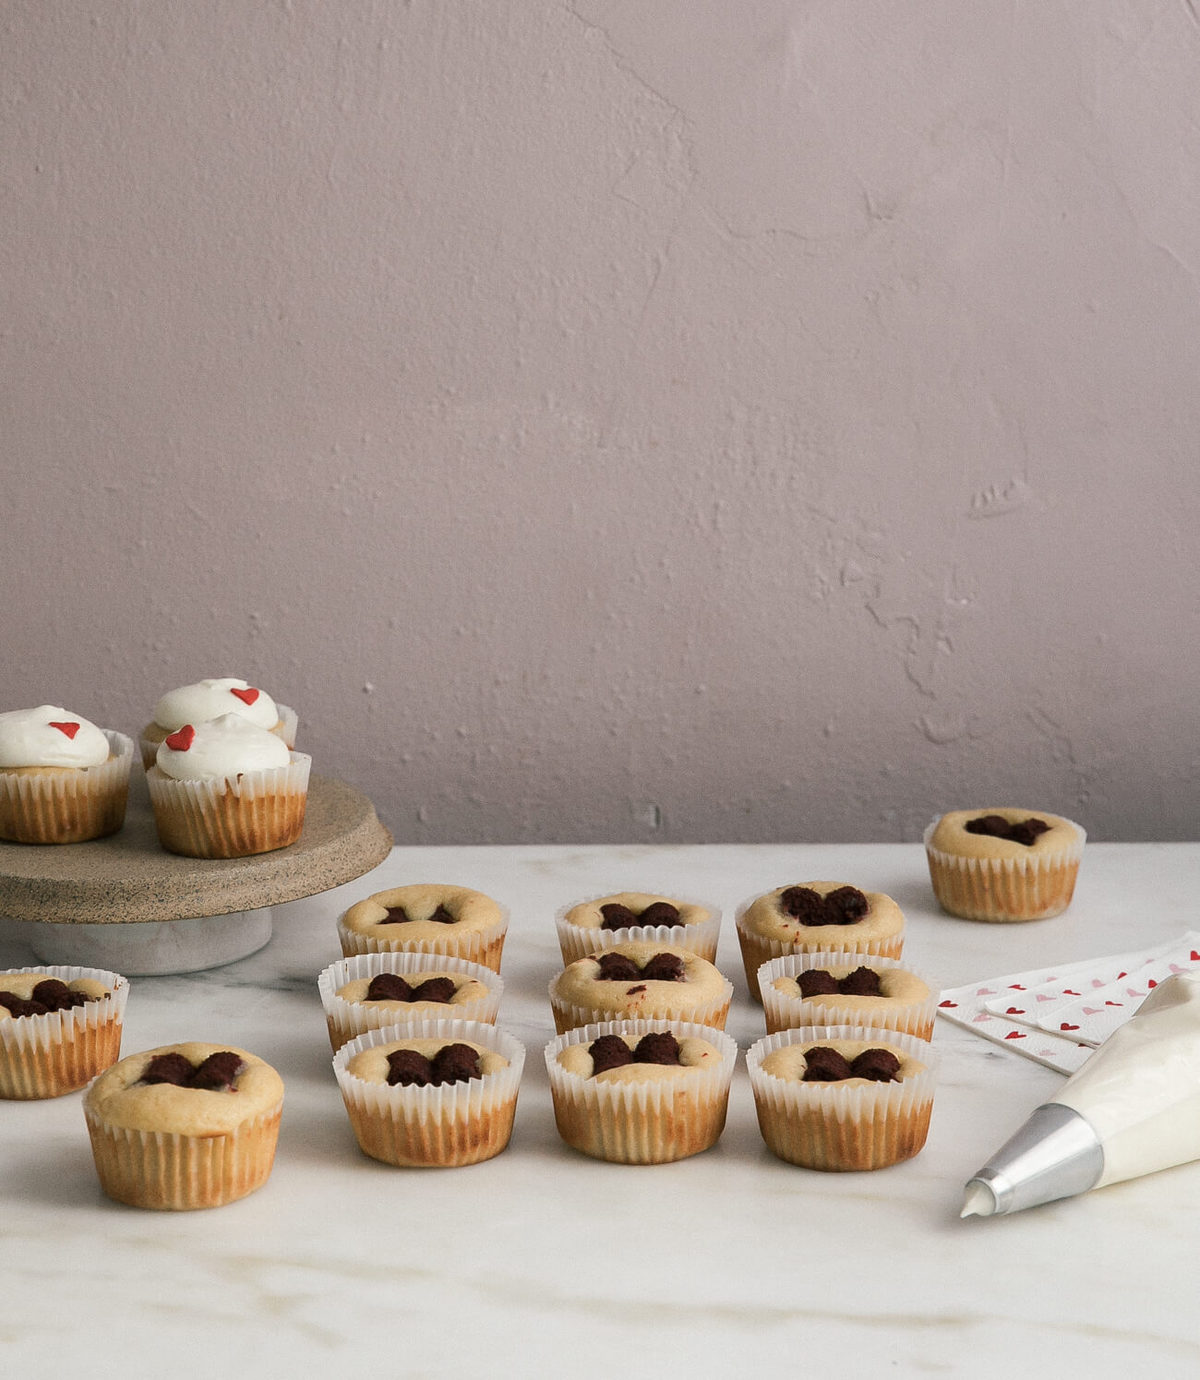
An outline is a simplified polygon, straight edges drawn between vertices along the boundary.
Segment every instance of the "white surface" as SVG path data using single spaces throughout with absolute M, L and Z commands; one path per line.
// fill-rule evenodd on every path
M 829 876 L 889 892 L 908 913 L 906 956 L 943 985 L 1164 940 L 1195 922 L 1200 845 L 1089 845 L 1075 902 L 1062 918 L 1026 925 L 991 926 L 953 920 L 934 909 L 919 845 L 398 849 L 376 872 L 335 892 L 277 908 L 271 945 L 224 970 L 132 983 L 124 1052 L 181 1039 L 227 1040 L 264 1056 L 285 1076 L 287 1098 L 276 1169 L 266 1188 L 241 1203 L 206 1213 L 164 1216 L 115 1206 L 98 1192 L 77 1094 L 47 1103 L 0 1103 L 1 1334 L 7 1373 L 32 1373 L 43 1357 L 87 1353 L 90 1376 L 309 1375 L 354 1364 L 382 1377 L 685 1377 L 827 1373 L 840 1377 L 946 1374 L 1193 1377 L 1200 1368 L 1200 1327 L 1194 1305 L 1194 1248 L 1200 1228 L 1200 1165 L 1186 1166 L 1008 1218 L 958 1220 L 963 1182 L 1062 1080 L 1059 1075 L 941 1021 L 935 1034 L 943 1061 L 929 1144 L 914 1161 L 870 1175 L 823 1176 L 779 1163 L 762 1147 L 741 1057 L 724 1137 L 711 1152 L 670 1167 L 636 1168 L 595 1163 L 566 1149 L 555 1134 L 541 1049 L 554 1035 L 545 988 L 559 960 L 552 915 L 570 899 L 630 887 L 708 897 L 726 912 L 718 960 L 738 986 L 729 1029 L 744 1050 L 763 1030 L 760 1011 L 747 1000 L 730 916 L 737 901 L 785 882 Z M 369 1162 L 356 1148 L 333 1078 L 315 977 L 338 953 L 333 923 L 342 908 L 375 888 L 431 879 L 479 887 L 512 908 L 500 1024 L 526 1045 L 527 1060 L 513 1144 L 500 1158 L 462 1171 L 403 1171 Z M 26 961 L 16 942 L 0 939 L 0 966 Z

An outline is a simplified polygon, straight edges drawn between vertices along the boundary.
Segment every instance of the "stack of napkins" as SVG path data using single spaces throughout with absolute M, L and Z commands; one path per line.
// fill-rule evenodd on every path
M 1154 948 L 993 978 L 979 983 L 941 992 L 939 1015 L 1067 1075 L 1076 1071 L 1114 1030 L 1131 1017 L 1151 990 L 1172 974 L 1200 969 L 1200 933 L 1188 931 L 1179 938 Z

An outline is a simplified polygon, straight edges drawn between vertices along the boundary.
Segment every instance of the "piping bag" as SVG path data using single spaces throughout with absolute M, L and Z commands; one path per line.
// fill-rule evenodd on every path
M 966 1184 L 961 1216 L 1005 1214 L 1154 1172 L 1200 1158 L 1200 973 L 1183 973 L 1164 980 L 1143 1001 L 1135 1015 L 1113 1033 L 1063 1086 L 1052 1100 L 1036 1108 L 1025 1123 Z

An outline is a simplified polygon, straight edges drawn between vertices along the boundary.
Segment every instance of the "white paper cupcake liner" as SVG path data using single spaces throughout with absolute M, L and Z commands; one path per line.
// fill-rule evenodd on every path
M 787 942 L 759 934 L 744 923 L 746 911 L 761 897 L 755 896 L 743 901 L 736 910 L 735 926 L 751 999 L 760 1003 L 762 999 L 757 975 L 764 963 L 789 954 L 821 951 L 817 945 L 807 946 L 802 942 Z M 903 948 L 904 930 L 894 934 L 873 937 L 868 936 L 855 940 L 850 932 L 846 935 L 842 952 L 851 952 L 860 956 L 900 958 Z M 853 926 L 846 926 L 846 931 L 853 931 Z
M 235 778 L 207 778 L 195 780 L 174 780 L 155 766 L 146 775 L 160 841 L 166 849 L 192 857 L 223 858 L 247 856 L 287 846 L 298 838 L 302 829 L 311 761 L 309 755 L 292 752 L 289 765 L 243 773 Z
M 5 989 L 4 977 L 33 971 L 69 983 L 81 979 L 95 980 L 108 988 L 108 996 L 66 1010 L 0 1020 L 0 1099 L 46 1099 L 80 1089 L 119 1058 L 124 1013 L 129 991 L 129 980 L 113 972 L 72 965 L 37 965 L 0 972 L 0 989 Z
M 640 1007 L 636 1018 L 632 1018 L 625 1012 L 594 1007 L 586 1007 L 563 1001 L 555 995 L 552 981 L 550 997 L 557 1033 L 563 1034 L 576 1028 L 595 1023 L 634 1019 L 651 1020 L 686 1021 L 722 1030 L 725 1026 L 733 995 L 733 984 L 722 976 L 722 991 L 720 996 L 704 1003 L 698 1003 L 682 1013 Z
M 499 972 L 503 947 L 509 921 L 508 911 L 504 909 L 501 919 L 486 928 L 473 930 L 450 924 L 445 925 L 446 934 L 435 939 L 419 940 L 406 939 L 403 934 L 405 925 L 379 926 L 371 933 L 349 929 L 340 916 L 337 922 L 337 932 L 344 957 L 373 953 L 409 953 L 457 957 Z M 396 930 L 395 936 L 385 936 L 385 931 Z
M 406 952 L 375 952 L 344 958 L 328 966 L 318 977 L 318 988 L 326 1018 L 331 1043 L 335 1051 L 348 1041 L 369 1030 L 439 1018 L 432 1016 L 428 1005 L 414 1004 L 411 1016 L 391 1004 L 386 1007 L 371 1003 L 347 1001 L 337 995 L 339 989 L 356 980 L 369 980 L 384 972 L 421 979 L 421 975 L 437 971 L 457 974 L 477 981 L 487 988 L 486 994 L 474 1000 L 438 1005 L 447 1015 L 441 1019 L 469 1020 L 494 1025 L 504 987 L 503 981 L 493 969 L 453 956 Z
M 404 1167 L 449 1167 L 470 1164 L 493 1157 L 505 1149 L 511 1135 L 525 1052 L 520 1042 L 495 1026 L 467 1020 L 436 1020 L 377 1028 L 363 1033 L 342 1046 L 333 1059 L 334 1071 L 354 1133 L 363 1152 L 377 1160 Z M 406 1039 L 427 1037 L 452 1042 L 466 1041 L 496 1052 L 508 1060 L 508 1065 L 485 1076 L 443 1086 L 394 1086 L 359 1079 L 347 1071 L 348 1062 L 362 1050 Z
M 84 1112 L 98 1177 L 105 1195 L 127 1205 L 149 1209 L 183 1211 L 221 1206 L 248 1195 L 265 1184 L 273 1165 L 283 1102 L 222 1135 L 190 1136 L 173 1132 L 135 1130 L 107 1125 L 85 1101 Z
M 593 1023 L 560 1035 L 544 1047 L 558 1132 L 568 1145 L 595 1158 L 625 1164 L 650 1164 L 671 1162 L 701 1152 L 715 1143 L 724 1127 L 731 1080 L 737 1057 L 737 1043 L 722 1030 L 693 1022 L 638 1020 Z M 690 1070 L 682 1078 L 639 1082 L 611 1082 L 582 1077 L 563 1068 L 557 1056 L 570 1045 L 587 1044 L 604 1035 L 615 1034 L 640 1039 L 644 1034 L 669 1030 L 679 1041 L 692 1037 L 706 1040 L 720 1051 L 721 1061 L 711 1068 Z
M 295 710 L 277 702 L 277 710 L 280 717 L 280 722 L 272 731 L 282 738 L 290 750 L 294 750 L 298 732 L 298 716 Z
M 817 951 L 810 953 L 794 953 L 771 960 L 760 967 L 757 975 L 768 1033 L 817 1024 L 895 1031 L 928 1041 L 933 1035 L 939 989 L 923 975 L 894 959 L 844 951 Z M 924 982 L 928 990 L 927 999 L 919 1002 L 872 1000 L 855 1003 L 852 998 L 839 998 L 839 994 L 828 994 L 818 1000 L 787 996 L 772 986 L 774 980 L 782 977 L 797 978 L 803 971 L 854 968 L 865 965 L 879 972 L 902 969 Z
M 116 832 L 123 824 L 134 748 L 133 739 L 114 731 L 103 730 L 111 755 L 105 763 L 76 770 L 40 772 L 28 774 L 0 771 L 0 838 L 21 843 L 57 844 L 87 841 Z
M 706 920 L 691 924 L 626 927 L 618 930 L 608 930 L 598 927 L 576 925 L 565 920 L 566 913 L 579 905 L 604 899 L 610 892 L 600 896 L 584 898 L 560 909 L 555 918 L 555 923 L 564 965 L 630 940 L 648 940 L 684 948 L 711 962 L 715 961 L 722 917 L 721 912 L 707 903 L 671 896 L 673 903 L 700 906 L 711 913 Z
M 1073 821 L 1067 821 L 1078 831 L 1075 843 L 1051 853 L 1027 852 L 1018 857 L 1000 859 L 953 855 L 932 847 L 931 839 L 941 817 L 928 824 L 923 837 L 933 890 L 941 907 L 959 918 L 996 923 L 1018 922 L 1055 917 L 1071 903 L 1087 832 Z
M 761 1133 L 769 1149 L 780 1158 L 803 1167 L 829 1171 L 877 1169 L 914 1156 L 923 1146 L 927 1136 L 939 1060 L 930 1045 L 909 1035 L 841 1026 L 809 1026 L 781 1031 L 761 1038 L 747 1052 L 747 1065 Z M 825 1043 L 840 1040 L 860 1041 L 901 1052 L 925 1065 L 922 1071 L 900 1082 L 878 1083 L 858 1080 L 822 1083 L 779 1078 L 762 1070 L 762 1063 L 770 1053 L 787 1045 Z

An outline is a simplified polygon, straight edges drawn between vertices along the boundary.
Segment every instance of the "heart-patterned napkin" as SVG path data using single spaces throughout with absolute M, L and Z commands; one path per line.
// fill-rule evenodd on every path
M 1097 1046 L 1134 1013 L 1149 991 L 1170 975 L 1200 968 L 1200 933 L 1189 931 L 1177 939 L 1153 948 L 995 978 L 940 993 L 939 1015 L 1067 1075 L 1082 1066 Z

